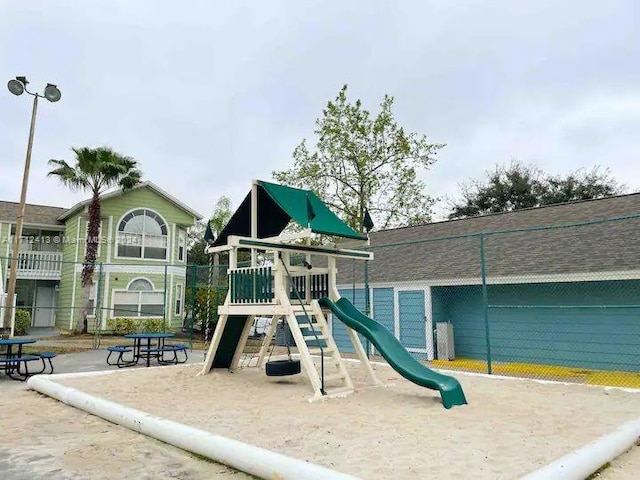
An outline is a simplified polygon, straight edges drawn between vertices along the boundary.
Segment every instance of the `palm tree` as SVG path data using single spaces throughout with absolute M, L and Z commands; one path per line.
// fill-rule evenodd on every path
M 82 148 L 71 148 L 75 155 L 75 167 L 70 166 L 65 160 L 50 159 L 48 163 L 55 168 L 49 172 L 47 176 L 55 176 L 66 186 L 73 191 L 82 190 L 90 192 L 92 196 L 88 208 L 89 220 L 86 243 L 86 252 L 83 266 L 81 283 L 83 289 L 82 304 L 74 331 L 79 332 L 87 332 L 87 319 L 97 251 L 99 243 L 101 210 L 100 195 L 106 190 L 113 187 L 120 187 L 124 191 L 130 190 L 140 181 L 142 173 L 136 168 L 137 163 L 134 159 L 120 154 L 107 147 L 93 148 Z

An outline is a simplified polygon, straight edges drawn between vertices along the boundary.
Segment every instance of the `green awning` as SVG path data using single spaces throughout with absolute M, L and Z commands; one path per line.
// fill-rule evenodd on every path
M 310 227 L 312 232 L 327 235 L 362 240 L 366 240 L 366 236 L 361 235 L 346 224 L 339 218 L 311 191 L 266 182 L 258 180 L 258 238 L 277 236 L 285 229 L 291 219 L 304 228 Z M 216 240 L 214 246 L 226 244 L 228 235 L 251 236 L 251 193 L 249 193 Z

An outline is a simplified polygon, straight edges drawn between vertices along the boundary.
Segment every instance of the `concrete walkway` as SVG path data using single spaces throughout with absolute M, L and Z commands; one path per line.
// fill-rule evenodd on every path
M 83 351 L 82 352 L 59 355 L 53 360 L 54 363 L 55 373 L 63 373 L 86 372 L 116 369 L 119 367 L 107 365 L 106 360 L 108 353 L 107 349 L 103 349 Z M 188 358 L 187 363 L 200 363 L 204 361 L 205 352 L 201 350 L 188 351 Z M 138 366 L 126 368 L 147 368 L 141 361 Z M 150 366 L 157 366 L 157 363 L 152 360 Z M 114 359 L 115 355 L 111 357 Z

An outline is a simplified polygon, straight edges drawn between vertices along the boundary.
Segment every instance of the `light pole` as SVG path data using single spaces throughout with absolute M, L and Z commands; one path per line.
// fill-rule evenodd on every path
M 29 174 L 37 108 L 39 98 L 44 98 L 51 102 L 55 102 L 59 101 L 61 97 L 61 93 L 57 86 L 52 84 L 47 84 L 42 95 L 37 93 L 30 92 L 27 88 L 28 80 L 23 76 L 8 81 L 7 87 L 12 94 L 19 96 L 25 92 L 33 97 L 33 104 L 29 135 L 21 191 L 20 201 L 17 214 L 15 232 L 13 240 L 10 271 L 7 290 L 7 308 L 5 308 L 3 326 L 6 328 L 11 328 L 11 321 L 13 310 L 13 303 L 15 294 L 18 258 L 20 241 L 22 234 L 25 206 Z

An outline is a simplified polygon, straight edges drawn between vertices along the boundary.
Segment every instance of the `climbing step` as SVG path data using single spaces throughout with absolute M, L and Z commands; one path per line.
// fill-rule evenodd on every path
M 344 380 L 346 377 L 346 375 L 343 371 L 339 373 L 327 375 L 325 373 L 324 380 L 326 382 L 330 382 L 336 380 Z
M 326 338 L 323 334 L 319 333 L 318 335 L 305 335 L 302 337 L 306 340 L 325 340 Z
M 320 325 L 316 322 L 312 322 L 312 324 L 308 323 L 299 323 L 299 327 L 301 328 L 305 328 L 319 330 Z
M 341 364 L 340 359 L 330 357 L 324 359 L 324 366 L 325 368 L 333 366 L 336 367 L 340 367 Z M 316 367 L 321 368 L 322 364 L 320 359 L 316 357 L 314 359 L 314 363 Z
M 353 393 L 354 389 L 352 386 L 350 387 L 341 387 L 326 389 L 325 390 L 326 393 L 325 398 L 332 398 L 341 396 L 345 396 L 351 393 Z
M 322 354 L 326 355 L 332 353 L 336 351 L 336 349 L 328 346 L 326 347 L 321 348 L 313 347 L 308 349 L 310 354 L 313 355 L 322 355 Z

